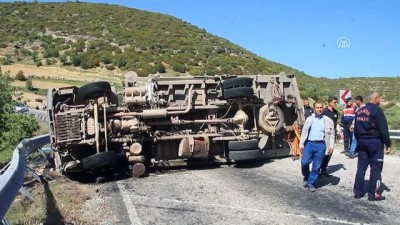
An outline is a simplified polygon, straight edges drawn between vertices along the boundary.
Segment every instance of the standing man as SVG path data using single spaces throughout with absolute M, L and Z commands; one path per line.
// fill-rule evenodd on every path
M 354 126 L 355 120 L 353 120 L 353 122 L 350 128 L 350 129 L 352 133 L 352 137 L 350 147 L 350 149 L 348 153 L 345 153 L 345 155 L 352 159 L 356 157 L 357 157 L 356 149 L 357 141 L 354 134 Z M 363 99 L 362 96 L 356 96 L 355 99 L 355 103 L 357 108 L 356 108 L 355 112 L 356 112 L 362 107 L 366 104 L 363 103 Z
M 337 97 L 333 96 L 332 96 L 328 98 L 328 106 L 323 110 L 322 114 L 328 117 L 332 120 L 334 124 L 335 136 L 335 142 L 336 140 L 336 133 L 337 135 L 336 127 L 337 129 L 338 112 L 336 109 L 338 102 L 338 101 Z M 323 162 L 321 166 L 320 172 L 320 176 L 324 176 L 328 177 L 330 176 L 327 172 L 327 167 L 332 156 L 332 154 L 328 154 L 326 155 L 325 156 Z
M 381 179 L 381 174 L 383 166 L 384 150 L 384 144 L 386 147 L 386 153 L 391 153 L 391 141 L 389 135 L 387 120 L 382 110 L 379 106 L 381 100 L 381 96 L 380 92 L 375 91 L 370 94 L 368 103 L 363 107 L 358 110 L 355 119 L 355 123 L 354 130 L 357 141 L 358 159 L 357 172 L 355 177 L 354 192 L 354 199 L 361 199 L 366 193 L 363 188 L 364 184 L 365 173 L 369 165 L 370 167 L 370 175 L 367 193 L 368 193 L 368 200 L 373 201 L 385 200 L 385 197 L 381 195 L 380 185 Z
M 342 117 L 341 121 L 343 126 L 343 134 L 344 138 L 343 140 L 344 146 L 344 150 L 340 153 L 345 153 L 349 151 L 349 149 L 352 133 L 350 129 L 351 126 L 355 116 L 355 108 L 353 105 L 353 103 L 351 97 L 350 97 L 346 99 L 346 105 L 343 109 L 342 113 Z
M 332 154 L 333 151 L 335 134 L 333 121 L 329 117 L 322 115 L 322 113 L 324 106 L 323 102 L 318 101 L 314 103 L 314 107 L 315 113 L 314 113 L 306 119 L 302 132 L 299 146 L 301 151 L 303 152 L 303 156 L 301 160 L 301 167 L 302 171 L 304 184 L 310 192 L 315 192 L 314 184 L 318 177 L 318 173 L 322 162 L 324 158 L 325 154 Z M 311 173 L 309 166 L 312 161 L 312 168 Z
M 309 117 L 313 112 L 314 114 L 314 112 L 313 108 L 309 106 L 309 102 L 308 99 L 304 99 L 304 115 L 306 120 L 308 116 Z

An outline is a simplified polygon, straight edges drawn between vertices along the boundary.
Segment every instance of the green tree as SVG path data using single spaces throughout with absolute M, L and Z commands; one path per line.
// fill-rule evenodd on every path
M 81 62 L 81 58 L 79 54 L 77 53 L 73 53 L 71 56 L 71 61 L 72 65 L 76 66 L 80 66 Z
M 159 63 L 156 63 L 155 68 L 157 72 L 161 73 L 165 73 L 166 72 L 166 68 L 165 68 L 164 64 L 161 63 L 161 62 L 157 62 Z
M 15 79 L 21 81 L 25 81 L 26 79 L 26 78 L 23 71 L 21 70 L 19 70 L 15 77 Z
M 39 54 L 38 51 L 34 50 L 31 52 L 31 55 L 32 59 L 35 63 L 36 62 L 38 54 Z
M 173 62 L 172 64 L 173 70 L 178 72 L 182 73 L 186 72 L 186 68 L 184 64 L 177 62 Z
M 34 90 L 33 83 L 32 85 L 32 80 L 31 79 L 27 79 L 25 83 L 25 89 L 29 90 L 30 91 Z
M 66 54 L 62 54 L 60 57 L 60 63 L 61 61 L 62 65 L 66 66 L 64 65 L 68 65 L 68 56 Z
M 0 165 L 4 165 L 6 163 L 11 159 L 12 153 L 16 145 L 21 141 L 26 138 L 31 137 L 33 133 L 39 129 L 39 125 L 34 117 L 21 114 L 14 113 L 14 104 L 12 100 L 12 96 L 13 90 L 10 86 L 8 77 L 6 75 L 0 74 L 0 89 L 2 90 L 0 93 L 0 104 L 2 107 L 0 111 Z

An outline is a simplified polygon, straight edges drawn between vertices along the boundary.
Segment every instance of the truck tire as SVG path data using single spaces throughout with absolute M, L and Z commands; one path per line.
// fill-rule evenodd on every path
M 258 143 L 259 143 L 258 139 L 250 139 L 252 140 L 236 141 L 229 141 L 228 143 L 228 147 L 230 151 L 239 151 L 251 149 L 255 149 L 258 148 Z
M 260 159 L 261 157 L 261 153 L 259 149 L 252 149 L 252 150 L 234 151 L 230 151 L 229 154 L 229 158 L 234 160 L 237 162 L 247 161 L 252 160 Z
M 275 105 L 271 108 L 267 105 L 264 105 L 264 106 L 260 108 L 259 113 L 258 126 L 259 124 L 260 129 L 267 133 L 273 133 L 277 132 L 283 127 L 284 119 L 284 115 L 282 110 L 279 106 Z
M 224 90 L 225 89 L 229 89 L 237 87 L 252 87 L 253 82 L 253 78 L 247 77 L 240 77 L 236 78 L 233 78 L 225 80 L 222 84 Z
M 84 170 L 95 170 L 111 168 L 115 167 L 116 163 L 116 153 L 113 151 L 108 151 L 106 152 L 101 152 L 91 156 L 87 157 L 82 160 L 82 165 Z
M 78 89 L 78 99 L 81 101 L 87 100 L 101 95 L 104 93 L 108 94 L 107 95 L 111 93 L 111 86 L 109 82 L 105 81 L 98 81 L 83 86 Z
M 224 88 L 223 97 L 226 99 L 230 99 L 241 98 L 250 97 L 254 96 L 254 92 L 252 87 L 235 87 L 237 88 L 225 89 Z

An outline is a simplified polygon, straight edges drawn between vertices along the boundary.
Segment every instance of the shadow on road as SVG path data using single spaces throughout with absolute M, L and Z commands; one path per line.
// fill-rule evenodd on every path
M 344 167 L 344 164 L 337 164 L 335 165 L 329 165 L 327 169 L 327 171 L 330 175 L 331 174 L 342 169 L 344 170 L 348 170 Z
M 270 159 L 262 159 L 264 160 L 250 161 L 236 162 L 236 164 L 233 164 L 235 168 L 256 168 L 261 167 L 266 164 L 272 162 Z
M 46 221 L 45 219 L 44 225 L 64 224 L 65 224 L 63 216 L 61 214 L 57 205 L 57 203 L 51 190 L 50 189 L 50 188 L 46 181 L 44 184 L 44 190 L 46 198 Z
M 97 172 L 77 173 L 73 173 L 66 175 L 69 179 L 85 184 L 98 183 L 105 183 L 112 182 L 120 180 L 123 180 L 131 177 L 131 175 L 130 174 L 126 172 L 122 172 L 114 173 L 114 171 L 100 171 L 102 172 Z
M 328 177 L 322 177 L 318 179 L 317 180 L 314 186 L 317 188 L 318 188 L 328 185 L 338 185 L 340 181 L 340 178 L 335 176 L 332 176 Z
M 390 192 L 391 190 L 387 185 L 382 182 L 380 184 L 380 192 L 383 194 L 385 191 Z M 365 180 L 364 183 L 364 190 L 368 190 L 369 182 L 369 180 Z

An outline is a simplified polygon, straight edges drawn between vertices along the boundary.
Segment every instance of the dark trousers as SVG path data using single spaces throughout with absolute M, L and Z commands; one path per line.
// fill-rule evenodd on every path
M 343 124 L 343 139 L 344 147 L 344 151 L 349 151 L 350 144 L 352 136 L 352 131 L 350 131 L 350 128 L 351 124 Z
M 322 170 L 320 171 L 326 171 L 327 169 L 327 167 L 331 159 L 332 155 L 333 154 L 327 154 L 329 155 L 325 155 L 325 156 L 320 169 Z
M 358 152 L 358 159 L 357 172 L 355 177 L 354 192 L 355 195 L 362 195 L 366 193 L 363 188 L 364 184 L 365 173 L 369 165 L 370 167 L 370 175 L 368 189 L 368 197 L 372 198 L 375 197 L 375 193 L 379 192 L 381 178 L 381 174 L 383 166 L 383 162 L 384 154 L 383 145 L 380 139 L 375 138 L 373 139 L 358 139 L 357 147 L 356 149 Z

